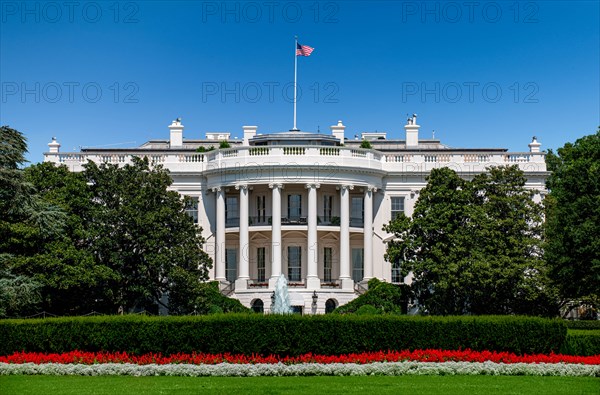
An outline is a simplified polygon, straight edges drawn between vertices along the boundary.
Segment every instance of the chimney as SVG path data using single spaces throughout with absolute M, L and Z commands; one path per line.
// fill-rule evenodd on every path
M 536 136 L 533 136 L 532 141 L 529 145 L 528 144 L 531 153 L 535 153 L 540 152 L 540 147 L 541 145 L 537 140 Z
M 243 126 L 243 146 L 249 146 L 249 140 L 256 136 L 257 132 L 257 126 Z
M 412 117 L 407 118 L 407 123 L 404 128 L 406 132 L 406 148 L 414 147 L 418 147 L 418 137 L 420 127 L 417 123 L 417 114 L 413 114 Z
M 344 144 L 345 138 L 344 134 L 346 126 L 344 125 L 343 124 L 341 120 L 339 120 L 337 124 L 338 125 L 334 125 L 330 126 L 331 131 L 333 136 L 338 139 L 339 139 L 341 144 Z
M 61 144 L 56 141 L 56 137 L 52 137 L 52 141 L 49 143 L 48 144 L 49 149 L 49 153 L 59 153 L 59 151 Z
M 173 121 L 171 125 L 169 125 L 170 133 L 170 148 L 183 148 L 183 131 L 184 127 L 181 123 L 181 118 L 177 118 L 177 119 Z

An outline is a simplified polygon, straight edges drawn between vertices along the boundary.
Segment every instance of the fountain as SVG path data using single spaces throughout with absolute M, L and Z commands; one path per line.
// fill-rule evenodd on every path
M 278 277 L 275 288 L 274 295 L 273 304 L 271 308 L 271 312 L 275 314 L 291 314 L 292 312 L 291 304 L 290 302 L 287 281 L 283 273 Z

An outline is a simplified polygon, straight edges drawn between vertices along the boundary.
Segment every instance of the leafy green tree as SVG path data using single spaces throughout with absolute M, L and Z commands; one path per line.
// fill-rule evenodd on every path
M 63 231 L 60 236 L 51 239 L 40 245 L 35 255 L 22 257 L 18 261 L 18 270 L 31 276 L 43 285 L 43 309 L 61 315 L 85 314 L 93 310 L 108 313 L 113 311 L 103 302 L 107 299 L 105 294 L 106 282 L 115 277 L 114 271 L 103 263 L 95 261 L 92 253 L 94 236 L 87 227 L 94 217 L 91 191 L 82 173 L 70 172 L 65 165 L 57 166 L 51 163 L 42 163 L 25 168 L 25 177 L 35 188 L 41 198 L 51 204 L 59 207 L 67 215 Z
M 550 193 L 546 198 L 547 206 L 545 258 L 550 268 L 550 276 L 559 289 L 563 301 L 572 300 L 582 300 L 600 304 L 600 236 L 600 174 L 600 128 L 596 133 L 577 140 L 574 144 L 568 143 L 558 149 L 557 154 L 549 152 L 547 156 L 548 167 L 552 172 L 546 183 Z
M 161 304 L 177 312 L 191 312 L 195 298 L 186 297 L 198 282 L 208 279 L 208 270 L 212 264 L 211 259 L 202 249 L 201 229 L 196 226 L 185 212 L 184 201 L 177 192 L 167 190 L 172 182 L 168 172 L 160 166 L 150 167 L 148 160 L 134 157 L 133 162 L 120 168 L 116 165 L 88 163 L 85 167 L 84 176 L 89 184 L 92 195 L 93 216 L 88 225 L 94 237 L 91 250 L 95 260 L 111 269 L 115 275 L 107 283 L 107 297 L 118 310 L 129 311 L 136 307 L 151 308 L 152 305 Z M 163 300 L 168 293 L 171 302 L 167 306 Z
M 435 169 L 429 174 L 427 186 L 421 191 L 411 218 L 402 214 L 385 226 L 384 230 L 395 235 L 395 239 L 387 245 L 386 259 L 391 262 L 400 262 L 403 275 L 413 274 L 411 290 L 421 306 L 433 314 L 531 314 L 552 315 L 556 313 L 552 301 L 552 290 L 548 283 L 540 249 L 541 233 L 541 206 L 533 201 L 534 191 L 526 190 L 524 174 L 516 166 L 491 168 L 469 181 L 460 178 L 456 172 L 447 168 Z
M 41 301 L 41 295 L 40 290 L 42 285 L 36 281 L 29 277 L 20 275 L 14 275 L 6 271 L 0 274 L 0 317 L 13 317 L 36 313 L 37 307 Z
M 20 295 L 23 303 L 17 304 L 10 302 L 10 306 L 3 309 L 13 315 L 20 315 L 26 310 L 31 310 L 37 303 L 37 282 L 22 273 L 18 273 L 17 267 L 21 256 L 34 256 L 47 241 L 59 236 L 63 231 L 65 215 L 59 208 L 46 202 L 37 195 L 33 186 L 25 179 L 22 167 L 26 161 L 27 143 L 25 138 L 19 131 L 3 125 L 0 129 L 0 211 L 2 215 L 0 219 L 0 279 L 3 285 L 3 304 L 15 299 L 11 295 Z M 20 311 L 16 306 L 21 306 L 24 310 Z

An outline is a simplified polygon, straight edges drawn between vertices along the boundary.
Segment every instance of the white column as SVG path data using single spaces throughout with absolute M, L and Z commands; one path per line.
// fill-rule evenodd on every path
M 377 189 L 372 186 L 368 186 L 365 191 L 364 198 L 364 281 L 367 282 L 373 277 L 373 195 Z
M 282 268 L 281 221 L 281 190 L 283 186 L 282 184 L 269 184 L 269 186 L 272 190 L 272 229 L 271 268 L 271 276 L 269 280 L 269 288 L 274 289 L 278 277 L 280 276 Z
M 307 184 L 306 187 L 308 190 L 308 214 L 307 223 L 308 227 L 307 236 L 307 245 L 308 249 L 307 256 L 307 271 L 306 284 L 308 290 L 320 289 L 320 280 L 318 276 L 318 254 L 317 231 L 317 189 L 321 186 L 318 184 Z
M 213 188 L 213 192 L 216 192 L 216 223 L 215 246 L 215 280 L 221 282 L 226 282 L 225 271 L 225 191 L 220 187 L 216 188 Z
M 248 185 L 237 185 L 235 189 L 239 189 L 240 193 L 239 218 L 239 271 L 235 286 L 236 290 L 247 289 L 249 277 L 249 228 L 248 189 Z
M 349 199 L 350 191 L 354 187 L 351 185 L 341 185 L 341 192 L 340 217 L 340 278 L 342 289 L 353 289 L 354 285 L 350 275 L 350 262 L 349 219 L 350 197 Z

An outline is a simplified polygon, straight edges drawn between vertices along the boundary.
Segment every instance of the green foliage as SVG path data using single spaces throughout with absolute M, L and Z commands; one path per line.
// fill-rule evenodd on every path
M 400 262 L 404 277 L 411 271 L 414 277 L 411 289 L 420 304 L 431 314 L 525 314 L 554 316 L 558 312 L 553 300 L 553 289 L 549 286 L 540 246 L 542 231 L 542 207 L 531 199 L 535 192 L 525 189 L 525 176 L 517 166 L 488 168 L 488 172 L 476 176 L 470 181 L 461 179 L 455 171 L 445 168 L 431 170 L 426 187 L 421 190 L 411 219 L 402 214 L 385 226 L 384 230 L 395 235 L 395 240 L 389 243 L 385 258 L 391 262 Z
M 569 330 L 565 341 L 561 349 L 561 353 L 571 355 L 600 355 L 600 330 Z
M 372 149 L 372 147 L 371 143 L 367 140 L 364 139 L 361 141 L 360 148 L 367 149 Z
M 363 294 L 345 305 L 339 307 L 333 312 L 343 314 L 347 313 L 366 314 L 380 314 L 384 313 L 403 314 L 403 307 L 406 303 L 406 299 L 403 295 L 401 288 L 397 285 L 379 281 L 378 279 L 374 278 L 368 282 L 368 290 Z M 406 312 L 404 307 L 404 313 Z
M 550 151 L 547 156 L 548 169 L 553 171 L 546 183 L 551 193 L 545 198 L 547 207 L 545 257 L 550 268 L 550 276 L 560 291 L 560 295 L 565 301 L 582 299 L 595 300 L 598 306 L 600 302 L 600 230 L 600 128 L 596 133 L 577 140 L 574 144 L 568 143 L 558 150 L 558 156 Z
M 569 329 L 586 330 L 600 330 L 600 320 L 565 320 L 564 322 Z
M 558 352 L 565 341 L 567 330 L 563 322 L 532 317 L 507 316 L 503 317 L 462 316 L 456 317 L 426 317 L 383 315 L 340 315 L 334 314 L 309 316 L 242 314 L 217 314 L 204 316 L 167 317 L 115 316 L 84 317 L 24 320 L 0 320 L 0 356 L 17 351 L 62 352 L 74 350 L 91 351 L 124 351 L 137 354 L 152 352 L 170 353 L 189 352 L 297 355 L 307 353 L 330 355 L 368 351 L 436 348 L 453 350 L 458 349 L 509 351 L 520 354 Z
M 92 251 L 95 261 L 108 267 L 116 274 L 107 281 L 107 300 L 115 306 L 121 306 L 125 311 L 158 303 L 162 305 L 163 295 L 168 294 L 171 301 L 168 307 L 179 314 L 193 311 L 194 298 L 189 297 L 197 282 L 208 279 L 208 270 L 212 264 L 211 260 L 202 249 L 201 229 L 195 226 L 185 211 L 184 203 L 179 194 L 168 189 L 172 182 L 168 172 L 160 166 L 150 167 L 147 159 L 133 158 L 133 163 L 120 167 L 116 165 L 89 163 L 85 165 L 84 176 L 89 184 L 93 199 L 91 204 L 94 215 L 89 224 L 89 228 L 94 237 Z
M 219 149 L 224 149 L 231 148 L 231 146 L 229 142 L 225 140 L 221 141 L 220 141 L 219 145 Z
M 9 273 L 3 273 L 0 276 L 0 317 L 19 315 L 30 312 L 34 312 L 34 308 L 38 306 L 41 300 L 40 290 L 41 284 L 31 278 L 24 276 L 16 276 Z
M 249 313 L 251 310 L 242 305 L 239 300 L 227 297 L 221 294 L 219 287 L 219 283 L 215 281 L 202 283 L 196 281 L 193 287 L 189 287 L 190 295 L 182 295 L 186 298 L 180 302 L 171 300 L 172 304 L 178 306 L 186 306 L 186 299 L 193 300 L 193 308 L 192 313 L 197 314 L 233 313 Z M 176 310 L 170 313 L 174 314 L 179 313 L 189 313 L 188 309 L 184 310 Z

